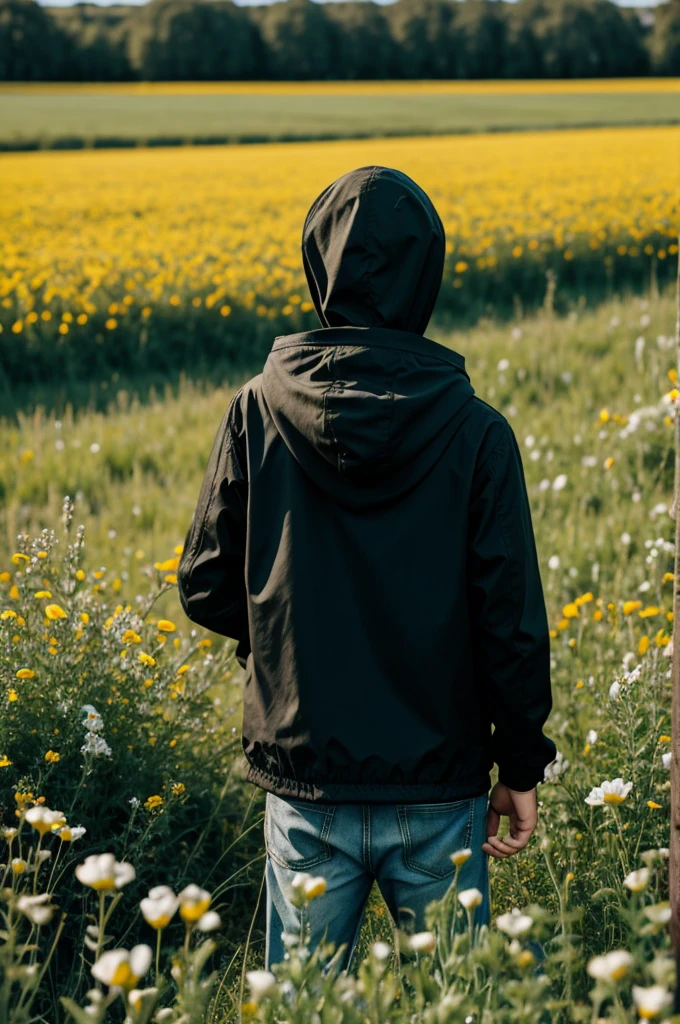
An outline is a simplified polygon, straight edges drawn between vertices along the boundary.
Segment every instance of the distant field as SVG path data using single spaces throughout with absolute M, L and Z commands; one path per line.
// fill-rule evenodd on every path
M 230 83 L 8 84 L 0 87 L 0 147 L 8 149 L 128 145 L 244 142 L 460 133 L 618 125 L 670 124 L 680 122 L 680 84 L 678 80 L 630 80 L 547 82 L 415 82 Z

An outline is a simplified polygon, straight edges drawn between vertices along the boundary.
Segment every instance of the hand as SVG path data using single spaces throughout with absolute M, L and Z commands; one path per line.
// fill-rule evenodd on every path
M 501 859 L 516 853 L 526 846 L 537 824 L 537 799 L 536 788 L 526 792 L 519 792 L 510 789 L 502 783 L 497 783 L 492 789 L 489 800 L 486 829 L 488 842 L 482 844 L 482 850 L 492 856 Z M 509 834 L 501 838 L 498 834 L 501 814 L 510 817 Z

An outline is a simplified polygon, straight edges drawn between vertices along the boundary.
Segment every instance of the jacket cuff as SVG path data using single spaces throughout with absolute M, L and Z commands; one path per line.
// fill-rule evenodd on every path
M 498 781 L 513 791 L 522 792 L 528 792 L 535 788 L 544 778 L 544 768 L 528 767 L 523 766 L 517 766 L 499 767 Z

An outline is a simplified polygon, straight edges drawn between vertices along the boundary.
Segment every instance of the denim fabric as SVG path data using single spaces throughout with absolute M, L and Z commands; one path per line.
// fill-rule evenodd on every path
M 449 856 L 459 849 L 472 848 L 472 855 L 459 870 L 458 889 L 477 888 L 483 893 L 483 902 L 475 911 L 474 924 L 490 923 L 488 856 L 480 847 L 486 839 L 487 792 L 475 797 L 441 803 L 371 804 L 352 803 L 324 804 L 279 797 L 267 792 L 264 829 L 266 850 L 266 966 L 282 961 L 285 950 L 281 937 L 283 931 L 300 934 L 300 912 L 289 900 L 290 885 L 296 872 L 302 871 L 326 878 L 327 888 L 323 897 L 311 901 L 305 913 L 310 926 L 312 949 L 325 937 L 337 945 L 347 943 L 342 966 L 347 968 L 359 934 L 363 914 L 372 884 L 376 880 L 395 922 L 409 932 L 425 929 L 424 910 L 428 903 L 443 896 L 453 880 L 456 869 Z

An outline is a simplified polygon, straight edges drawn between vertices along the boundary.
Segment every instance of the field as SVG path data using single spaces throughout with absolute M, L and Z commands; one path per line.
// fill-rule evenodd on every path
M 0 1023 L 8 1024 L 246 1024 L 668 1024 L 675 972 L 668 937 L 670 680 L 675 522 L 671 516 L 678 375 L 672 281 L 677 270 L 680 127 L 643 127 L 252 145 L 3 154 L 3 221 L 0 250 Z M 546 729 L 560 752 L 539 788 L 538 832 L 521 856 L 491 863 L 493 927 L 477 930 L 454 882 L 417 939 L 394 930 L 378 891 L 371 894 L 355 975 L 339 979 L 320 953 L 309 956 L 303 934 L 275 978 L 255 971 L 263 967 L 263 791 L 244 785 L 240 727 L 243 676 L 229 642 L 190 625 L 178 601 L 176 569 L 215 432 L 235 388 L 258 370 L 276 335 L 317 325 L 301 267 L 300 234 L 305 211 L 318 192 L 343 171 L 372 162 L 401 167 L 429 191 L 446 226 L 448 246 L 442 293 L 427 335 L 463 354 L 476 393 L 507 416 L 521 449 L 550 626 L 554 706 Z M 92 88 L 92 98 L 228 99 L 239 92 L 218 86 Z M 423 97 L 490 100 L 487 84 L 425 83 Z M 35 87 L 31 93 L 78 99 L 77 87 Z M 674 100 L 678 82 L 639 87 Z M 335 99 L 356 96 L 350 84 L 319 88 Z M 535 88 L 509 83 L 506 94 L 523 102 Z M 621 98 L 621 84 L 601 83 L 599 97 Z M 562 103 L 574 88 L 542 83 Z M 263 86 L 258 98 L 270 103 L 278 90 Z
M 677 80 L 631 80 L 515 83 L 511 82 L 211 83 L 80 85 L 0 85 L 0 148 L 73 148 L 114 145 L 212 143 L 441 134 L 612 125 L 668 124 L 680 122 L 680 98 Z
M 667 1001 L 672 975 L 665 930 L 669 787 L 665 762 L 670 730 L 667 644 L 671 627 L 673 522 L 668 515 L 673 473 L 674 307 L 669 296 L 610 301 L 560 320 L 548 307 L 537 316 L 435 337 L 464 354 L 476 392 L 508 416 L 522 449 L 553 640 L 554 709 L 548 726 L 562 758 L 551 778 L 538 791 L 542 802 L 540 831 L 521 858 L 491 864 L 494 918 L 523 907 L 522 927 L 514 918 L 477 937 L 471 951 L 461 930 L 436 974 L 444 949 L 420 954 L 403 979 L 369 948 L 375 940 L 395 942 L 378 895 L 372 899 L 362 941 L 366 959 L 360 989 L 324 982 L 317 962 L 294 957 L 266 998 L 241 987 L 241 969 L 261 966 L 264 923 L 257 899 L 262 867 L 262 793 L 240 783 L 238 672 L 227 645 L 189 629 L 176 597 L 173 574 L 213 435 L 231 393 L 186 383 L 179 393 L 130 403 L 123 395 L 104 415 L 86 411 L 58 418 L 40 411 L 0 427 L 0 483 L 4 522 L 0 571 L 0 676 L 5 712 L 0 719 L 0 796 L 10 822 L 22 823 L 21 857 L 30 862 L 38 833 L 23 817 L 39 796 L 89 830 L 76 843 L 62 843 L 58 872 L 42 868 L 34 884 L 68 914 L 61 942 L 81 949 L 86 917 L 102 901 L 112 949 L 161 939 L 160 976 L 168 973 L 171 951 L 181 946 L 174 981 L 161 1001 L 192 1009 L 190 1024 L 224 1024 L 240 1019 L 314 1024 L 322 991 L 330 1018 L 344 1024 L 461 1021 L 483 1004 L 491 1022 L 612 1020 L 636 1022 L 633 999 Z M 222 919 L 221 929 L 205 937 L 185 917 L 157 933 L 141 918 L 137 904 L 150 885 L 169 884 L 182 893 L 189 882 L 202 885 Z M 30 988 L 25 1002 L 52 1023 L 62 1019 L 55 991 L 84 1002 L 93 947 L 79 959 L 54 953 L 37 995 Z M 73 876 L 74 867 L 105 848 L 135 866 L 138 876 L 107 902 Z M 94 707 L 109 754 L 90 755 L 82 769 L 80 706 Z M 620 805 L 590 806 L 584 801 L 594 787 L 615 777 L 634 784 Z M 202 958 L 210 957 L 213 987 L 196 991 L 189 982 Z M 52 920 L 33 930 L 46 957 L 61 915 L 52 910 Z M 455 915 L 455 891 L 433 928 L 446 937 Z M 619 949 L 618 960 L 592 964 L 593 955 Z M 64 533 L 61 508 L 66 492 L 76 499 L 75 514 L 67 506 Z M 40 842 L 56 856 L 59 839 L 48 834 Z M 534 957 L 542 946 L 546 957 L 541 975 Z M 0 964 L 15 955 L 0 945 Z M 16 936 L 28 933 L 15 914 Z
M 456 324 L 487 316 L 515 315 L 518 306 L 539 306 L 550 286 L 558 310 L 579 298 L 587 302 L 624 289 L 654 288 L 672 277 L 676 242 L 680 128 L 667 127 L 510 134 L 159 150 L 14 154 L 2 156 L 5 231 L 0 239 L 0 389 L 9 408 L 29 389 L 48 384 L 52 402 L 81 381 L 108 389 L 137 377 L 163 384 L 181 372 L 220 379 L 259 364 L 275 336 L 315 325 L 299 255 L 302 222 L 310 202 L 333 178 L 352 167 L 375 162 L 401 167 L 431 194 L 447 230 L 447 264 L 436 314 Z

